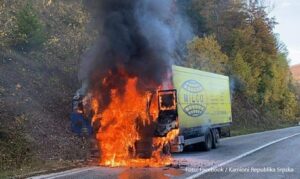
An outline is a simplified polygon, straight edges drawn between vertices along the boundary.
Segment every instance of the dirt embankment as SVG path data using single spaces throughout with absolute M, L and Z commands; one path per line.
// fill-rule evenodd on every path
M 0 71 L 0 125 L 3 136 L 12 136 L 9 134 L 20 134 L 28 143 L 28 152 L 41 159 L 52 160 L 71 160 L 84 158 L 85 154 L 85 145 L 84 141 L 74 135 L 69 129 L 70 127 L 69 116 L 71 108 L 71 101 L 73 93 L 77 88 L 79 84 L 76 78 L 76 74 L 69 74 L 57 68 L 51 68 L 36 59 L 30 59 L 28 55 L 23 55 L 13 52 L 1 52 Z
M 22 1 L 12 0 L 4 2 L 0 5 L 1 13 L 0 22 L 9 22 L 0 27 L 0 37 L 1 41 L 0 46 L 0 171 L 5 171 L 19 169 L 32 165 L 42 166 L 44 163 L 56 161 L 70 161 L 86 159 L 86 141 L 74 135 L 70 130 L 70 123 L 69 116 L 71 109 L 71 101 L 75 92 L 80 86 L 77 77 L 80 57 L 93 40 L 94 36 L 92 32 L 86 32 L 87 23 L 89 20 L 88 14 L 85 10 L 82 2 L 77 0 L 63 1 L 54 1 L 50 3 L 38 0 L 28 1 Z M 43 27 L 43 43 L 39 46 L 35 48 L 28 48 L 25 50 L 13 46 L 17 39 L 12 37 L 18 37 L 19 32 L 10 29 L 16 29 L 17 25 L 20 20 L 26 29 L 32 27 L 26 22 L 35 22 L 36 27 Z M 21 18 L 20 14 L 22 11 L 26 18 Z M 35 29 L 36 33 L 40 32 Z

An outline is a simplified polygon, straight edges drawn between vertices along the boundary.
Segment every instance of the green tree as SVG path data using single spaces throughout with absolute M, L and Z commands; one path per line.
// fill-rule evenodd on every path
M 24 50 L 29 50 L 32 48 L 37 47 L 41 45 L 45 42 L 46 38 L 45 30 L 44 29 L 44 25 L 41 23 L 36 11 L 34 9 L 31 3 L 27 3 L 24 8 L 23 8 L 17 13 L 16 18 L 16 29 L 14 33 L 14 46 L 18 48 L 20 48 Z
M 214 36 L 210 36 L 202 38 L 196 37 L 188 44 L 188 54 L 187 59 L 185 63 L 185 66 L 206 71 L 218 73 L 223 73 L 223 75 L 226 71 L 226 65 L 228 62 L 228 57 L 223 53 L 222 53 L 220 45 L 219 45 Z

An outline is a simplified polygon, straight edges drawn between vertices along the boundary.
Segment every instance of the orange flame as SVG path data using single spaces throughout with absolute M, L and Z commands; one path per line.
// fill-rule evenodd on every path
M 100 119 L 101 126 L 96 136 L 99 143 L 100 153 L 100 165 L 115 167 L 121 166 L 142 167 L 147 166 L 156 167 L 168 165 L 172 162 L 171 156 L 162 155 L 163 146 L 167 144 L 179 134 L 179 130 L 173 130 L 168 133 L 166 137 L 152 137 L 152 153 L 150 158 L 141 158 L 135 157 L 136 151 L 135 143 L 142 138 L 137 128 L 137 123 L 141 123 L 145 126 L 154 122 L 158 115 L 157 106 L 157 100 L 152 100 L 152 104 L 150 110 L 150 114 L 154 117 L 149 117 L 146 108 L 147 101 L 150 97 L 149 94 L 141 94 L 136 87 L 138 78 L 130 78 L 127 82 L 124 95 L 121 96 L 116 89 L 111 90 L 111 101 L 108 107 L 106 107 L 104 111 L 100 112 L 98 108 L 101 108 L 101 101 L 94 99 L 92 101 L 92 107 L 95 113 L 93 117 L 93 122 L 98 119 Z

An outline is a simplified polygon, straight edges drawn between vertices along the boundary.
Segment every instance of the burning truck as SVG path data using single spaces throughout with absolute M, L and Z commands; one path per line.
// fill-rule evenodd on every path
M 99 153 L 99 164 L 106 166 L 162 166 L 171 164 L 172 160 L 170 153 L 183 151 L 184 147 L 201 144 L 207 150 L 216 146 L 223 127 L 228 126 L 231 122 L 229 83 L 228 77 L 172 65 L 176 64 L 183 64 L 186 44 L 194 36 L 191 28 L 184 14 L 186 10 L 178 8 L 177 4 L 185 1 L 171 0 L 86 0 L 87 9 L 90 13 L 92 30 L 96 30 L 97 34 L 92 45 L 82 57 L 79 72 L 79 79 L 83 85 L 73 100 L 73 111 L 71 116 L 72 124 L 72 130 L 80 135 L 90 136 L 95 139 Z
M 105 109 L 101 111 L 101 105 L 97 99 L 93 98 L 93 94 L 82 95 L 78 93 L 73 100 L 73 112 L 71 118 L 73 131 L 81 135 L 93 135 L 97 140 L 100 153 L 100 165 L 111 166 L 163 166 L 171 163 L 170 152 L 182 152 L 186 146 L 192 146 L 206 150 L 217 147 L 223 129 L 229 126 L 232 123 L 229 78 L 225 76 L 177 66 L 172 66 L 169 85 L 164 86 L 160 86 L 156 89 L 150 89 L 141 94 L 137 89 L 137 78 L 128 78 L 123 94 L 119 95 L 115 89 L 111 90 L 111 102 Z M 108 83 L 104 79 L 101 83 Z

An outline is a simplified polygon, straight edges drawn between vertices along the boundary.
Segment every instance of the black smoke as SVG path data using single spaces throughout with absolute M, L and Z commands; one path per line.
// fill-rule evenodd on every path
M 96 29 L 99 35 L 93 47 L 83 56 L 79 76 L 80 80 L 86 85 L 88 91 L 98 91 L 96 95 L 105 107 L 110 101 L 110 89 L 117 89 L 120 94 L 124 93 L 124 89 L 127 79 L 131 77 L 138 77 L 138 82 L 137 87 L 142 92 L 149 89 L 153 89 L 162 84 L 175 59 L 175 54 L 178 48 L 178 44 L 185 44 L 187 39 L 190 35 L 189 26 L 183 20 L 176 6 L 175 0 L 86 0 L 86 5 L 92 17 L 92 28 Z M 104 79 L 107 82 L 103 83 Z

